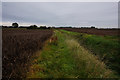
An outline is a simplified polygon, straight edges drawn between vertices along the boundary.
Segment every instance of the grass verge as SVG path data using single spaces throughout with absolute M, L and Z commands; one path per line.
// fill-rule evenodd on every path
M 29 72 L 27 77 L 30 78 L 108 78 L 115 77 L 113 73 L 113 72 L 106 68 L 105 64 L 99 60 L 98 60 L 96 56 L 95 56 L 85 49 L 72 37 L 60 32 L 61 31 L 55 31 L 55 35 L 53 35 L 58 37 L 58 38 L 57 42 L 53 43 L 55 42 L 50 43 L 50 41 L 47 41 L 47 43 L 41 52 L 37 54 L 41 54 L 35 60 L 34 58 L 33 65 L 32 64 L 31 68 L 30 72 Z
M 98 56 L 100 60 L 104 61 L 105 63 L 108 67 L 109 68 L 116 71 L 117 72 L 116 75 L 119 75 L 120 73 L 120 62 L 119 58 L 120 60 L 120 56 L 119 53 L 120 55 L 119 49 L 120 51 L 120 43 L 119 39 L 120 40 L 119 36 L 100 36 L 88 34 L 82 33 L 73 32 L 62 30 L 61 31 L 68 34 L 69 35 L 73 35 L 79 42 L 79 43 L 93 53 L 94 53 L 94 55 Z

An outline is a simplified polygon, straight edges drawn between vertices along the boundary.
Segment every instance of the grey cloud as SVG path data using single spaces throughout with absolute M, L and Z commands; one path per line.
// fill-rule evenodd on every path
M 117 9 L 118 11 L 118 3 L 112 2 L 3 2 L 2 7 L 2 16 L 3 22 L 9 21 L 22 22 L 27 22 L 37 24 L 55 25 L 56 26 L 64 26 L 68 25 L 75 26 L 82 26 L 86 25 L 87 26 L 93 25 L 103 27 L 117 27 L 117 22 L 118 18 L 117 13 L 118 15 Z

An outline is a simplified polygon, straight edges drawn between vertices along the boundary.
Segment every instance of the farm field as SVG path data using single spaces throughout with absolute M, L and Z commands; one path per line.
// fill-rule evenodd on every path
M 119 41 L 119 37 L 115 35 L 115 36 L 108 35 L 102 36 L 96 35 L 77 32 L 60 29 L 41 30 L 39 29 L 34 30 L 20 29 L 3 29 L 3 53 L 2 57 L 3 61 L 3 77 L 11 78 L 15 77 L 28 78 L 115 78 L 120 77 L 120 74 L 119 69 L 120 71 L 119 62 L 120 64 L 119 58 L 120 60 L 119 51 L 120 45 Z
M 45 41 L 52 35 L 52 30 L 35 30 L 19 29 L 3 29 L 2 32 L 2 72 L 3 70 L 2 77 L 5 78 L 24 78 L 26 74 L 26 73 L 28 70 L 28 68 L 30 65 L 29 61 L 31 60 L 32 56 L 36 55 L 33 53 L 38 50 L 41 50 L 43 46 Z
M 21 80 L 32 80 L 36 79 L 40 80 L 49 79 L 47 80 L 54 79 L 58 79 L 62 80 L 67 79 L 93 79 L 98 80 L 96 79 L 120 80 L 120 33 L 119 14 L 120 10 L 119 1 L 100 1 L 102 0 L 92 1 L 87 0 L 85 1 L 79 1 L 77 0 L 73 2 L 69 0 L 63 1 L 34 1 L 13 1 L 6 0 L 1 2 L 1 19 L 0 23 L 1 33 L 1 58 L 1 72 L 0 76 L 4 79 L 12 80 L 10 79 Z
M 120 29 L 104 29 L 90 28 L 60 28 L 62 29 L 75 32 L 86 33 L 91 34 L 104 36 L 107 35 L 107 36 L 110 35 L 112 36 L 113 34 L 114 36 L 119 35 L 120 37 Z

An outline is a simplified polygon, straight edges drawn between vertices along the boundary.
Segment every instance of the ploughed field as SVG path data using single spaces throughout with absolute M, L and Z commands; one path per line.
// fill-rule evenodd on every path
M 62 28 L 62 29 L 75 32 L 85 33 L 92 34 L 105 36 L 103 35 L 120 35 L 120 29 L 102 29 L 90 28 L 86 29 L 88 28 Z
M 29 62 L 31 57 L 36 54 L 33 54 L 38 50 L 42 49 L 42 45 L 43 46 L 45 41 L 52 35 L 52 30 L 35 30 L 19 29 L 3 29 L 2 32 L 2 72 L 3 72 L 2 74 L 3 78 L 9 78 L 13 77 L 11 78 L 18 77 L 25 77 L 26 75 L 27 70 L 28 72 L 28 66 L 31 65 L 27 63 Z

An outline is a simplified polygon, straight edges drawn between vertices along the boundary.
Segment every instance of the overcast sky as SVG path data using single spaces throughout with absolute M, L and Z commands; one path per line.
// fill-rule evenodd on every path
M 112 28 L 116 27 L 117 29 L 118 25 L 118 3 L 116 2 L 3 2 L 2 5 L 2 19 L 3 25 L 11 25 L 12 22 L 18 22 L 20 26 L 21 25 L 30 25 L 35 24 L 39 26 L 39 25 L 56 26 L 80 26 L 78 27 L 85 26 L 89 26 L 104 27 L 108 27 Z

